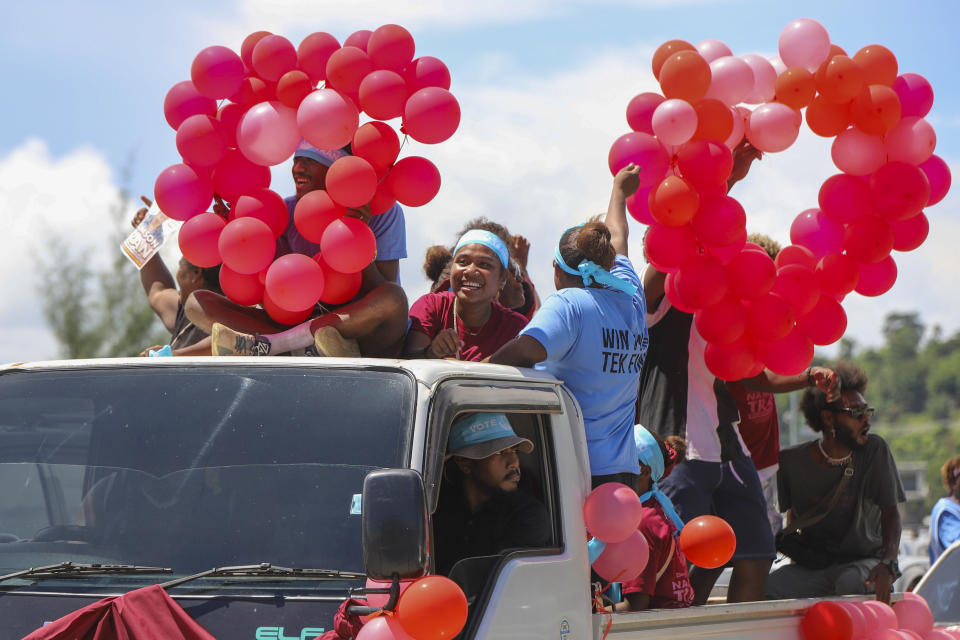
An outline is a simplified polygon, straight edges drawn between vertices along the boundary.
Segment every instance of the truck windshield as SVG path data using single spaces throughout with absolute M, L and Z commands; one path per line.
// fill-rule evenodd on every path
M 19 371 L 0 376 L 0 564 L 0 574 L 62 561 L 171 567 L 174 574 L 157 575 L 153 583 L 219 566 L 268 562 L 283 566 L 362 572 L 360 497 L 364 477 L 372 469 L 401 466 L 412 420 L 415 387 L 411 377 L 397 370 L 262 366 L 201 365 Z M 70 584 L 129 585 L 131 577 L 69 577 Z

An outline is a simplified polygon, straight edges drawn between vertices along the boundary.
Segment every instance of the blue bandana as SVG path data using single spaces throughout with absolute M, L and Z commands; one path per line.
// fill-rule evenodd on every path
M 678 515 L 670 498 L 659 489 L 657 481 L 662 478 L 665 468 L 665 462 L 658 442 L 648 430 L 638 423 L 634 428 L 634 434 L 638 455 L 639 462 L 643 465 L 650 467 L 652 484 L 650 490 L 640 496 L 641 503 L 652 497 L 655 497 L 668 517 L 672 520 L 676 528 L 674 535 L 678 535 L 684 524 Z
M 504 269 L 509 268 L 509 251 L 506 245 L 497 235 L 485 230 L 477 229 L 471 229 L 464 233 L 459 240 L 453 252 L 454 256 L 464 246 L 470 244 L 480 244 L 489 248 L 497 255 Z
M 562 256 L 559 242 L 555 250 L 555 260 L 557 264 L 564 272 L 581 278 L 586 288 L 596 282 L 612 289 L 617 290 L 632 296 L 637 292 L 637 287 L 617 277 L 590 260 L 581 261 L 576 270 L 569 266 Z M 569 231 L 584 226 L 580 224 L 568 229 L 561 235 L 561 240 Z
M 338 159 L 350 155 L 341 149 L 320 149 L 312 145 L 304 139 L 300 143 L 294 153 L 294 158 L 299 157 L 305 157 L 316 161 L 328 167 L 329 167 Z

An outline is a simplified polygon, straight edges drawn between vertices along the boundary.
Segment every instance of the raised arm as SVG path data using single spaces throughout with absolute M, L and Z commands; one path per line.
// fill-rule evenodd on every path
M 175 323 L 179 300 L 179 296 L 174 279 L 158 254 L 154 255 L 140 270 L 140 277 L 142 285 L 150 305 L 168 331 L 172 331 Z M 137 227 L 147 212 L 146 208 L 139 209 L 131 222 L 133 227 Z M 141 195 L 141 200 L 149 207 L 152 203 L 150 199 Z
M 628 255 L 627 241 L 629 233 L 629 229 L 626 214 L 626 198 L 636 192 L 639 187 L 639 174 L 642 168 L 631 163 L 619 171 L 615 176 L 609 204 L 604 221 L 611 234 L 611 243 L 618 255 Z
M 803 373 L 792 376 L 783 376 L 766 369 L 752 378 L 744 379 L 740 381 L 745 387 L 751 390 L 772 393 L 782 393 L 817 386 L 827 393 L 827 401 L 832 402 L 839 398 L 841 391 L 839 379 L 832 370 L 824 367 L 812 366 Z

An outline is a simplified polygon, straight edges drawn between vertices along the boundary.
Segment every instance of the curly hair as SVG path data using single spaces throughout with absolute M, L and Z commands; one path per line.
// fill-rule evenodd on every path
M 423 266 L 424 273 L 431 282 L 431 292 L 445 276 L 449 274 L 449 264 L 453 257 L 449 249 L 441 245 L 434 245 L 427 249 Z
M 960 456 L 954 456 L 945 462 L 941 469 L 941 479 L 944 487 L 953 494 L 960 494 Z
M 821 413 L 828 405 L 825 392 L 818 387 L 808 387 L 803 394 L 801 402 L 801 408 L 808 426 L 815 432 L 822 432 L 826 425 L 822 422 Z M 831 368 L 839 379 L 842 392 L 852 391 L 864 394 L 869 379 L 863 369 L 848 361 L 840 361 Z
M 767 235 L 758 233 L 756 233 L 747 235 L 747 241 L 758 245 L 768 254 L 771 259 L 776 259 L 781 249 L 781 245 Z
M 560 238 L 560 254 L 567 266 L 575 270 L 583 260 L 589 260 L 607 270 L 613 267 L 616 256 L 616 252 L 611 241 L 611 233 L 605 224 L 594 218 L 583 225 L 567 230 Z

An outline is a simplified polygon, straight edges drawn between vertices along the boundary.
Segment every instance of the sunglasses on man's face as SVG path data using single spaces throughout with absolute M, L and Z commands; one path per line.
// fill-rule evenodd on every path
M 875 413 L 876 409 L 873 407 L 863 407 L 849 408 L 843 407 L 845 408 L 836 408 L 831 410 L 835 413 L 843 413 L 848 415 L 857 420 L 861 420 L 865 417 L 870 419 Z

